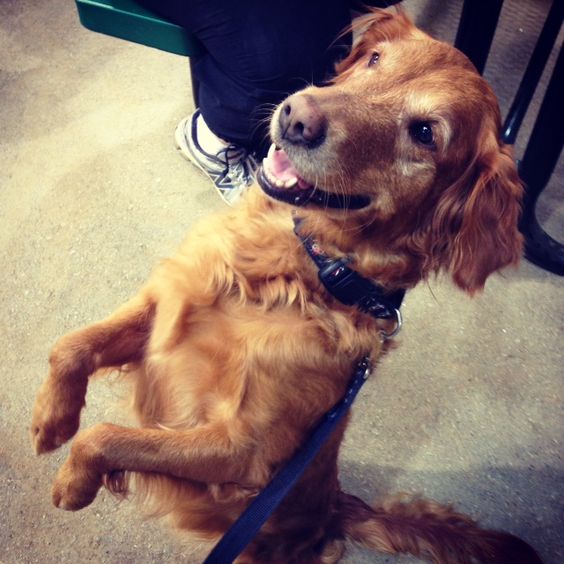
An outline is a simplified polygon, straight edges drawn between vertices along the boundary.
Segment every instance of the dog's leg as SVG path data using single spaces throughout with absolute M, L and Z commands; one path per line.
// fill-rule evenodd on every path
M 62 337 L 53 348 L 50 357 L 50 370 L 38 393 L 34 406 L 31 429 L 32 439 L 36 452 L 41 453 L 56 449 L 75 434 L 79 426 L 80 412 L 85 403 L 85 399 L 88 377 L 101 367 L 120 366 L 140 359 L 149 334 L 153 308 L 148 298 L 142 293 L 125 304 L 107 319 Z
M 232 442 L 228 428 L 224 422 L 182 431 L 126 428 L 108 423 L 102 423 L 78 433 L 73 442 L 69 456 L 57 474 L 53 487 L 53 501 L 56 506 L 70 510 L 77 510 L 91 503 L 102 485 L 103 475 L 118 471 L 132 471 L 158 473 L 205 483 L 223 483 L 227 482 L 248 483 L 252 480 L 251 449 L 238 447 Z

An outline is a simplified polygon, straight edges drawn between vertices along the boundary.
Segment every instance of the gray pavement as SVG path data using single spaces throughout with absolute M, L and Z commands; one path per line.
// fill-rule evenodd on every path
M 0 0 L 0 263 L 3 275 L 0 287 L 0 529 L 0 563 L 100 562 L 105 563 L 200 562 L 207 548 L 175 534 L 160 522 L 143 520 L 131 502 L 119 503 L 103 490 L 91 506 L 75 514 L 56 510 L 50 503 L 50 481 L 68 451 L 68 445 L 50 456 L 34 457 L 27 434 L 34 395 L 46 371 L 48 351 L 59 335 L 107 315 L 136 291 L 157 260 L 171 253 L 195 220 L 223 206 L 204 177 L 176 154 L 172 142 L 175 124 L 192 109 L 187 60 L 180 57 L 88 32 L 79 25 L 73 3 L 50 0 Z M 409 292 L 404 310 L 405 324 L 398 349 L 382 360 L 379 370 L 360 395 L 342 454 L 341 475 L 345 489 L 369 501 L 386 492 L 415 491 L 444 502 L 452 501 L 487 525 L 520 534 L 537 548 L 548 564 L 564 563 L 562 433 L 564 279 L 547 273 L 524 261 L 519 269 L 491 279 L 482 295 L 470 300 L 442 278 Z M 506 111 L 547 8 L 546 0 L 507 0 L 494 55 L 486 72 Z M 413 1 L 406 4 L 421 26 L 450 41 L 454 35 L 461 2 Z M 125 421 L 118 401 L 125 391 L 111 379 L 92 383 L 82 426 L 100 421 Z M 564 241 L 564 168 L 561 162 L 539 205 L 539 216 L 552 235 Z M 413 561 L 381 556 L 351 548 L 347 563 Z M 534 116 L 529 116 L 516 151 L 519 156 Z

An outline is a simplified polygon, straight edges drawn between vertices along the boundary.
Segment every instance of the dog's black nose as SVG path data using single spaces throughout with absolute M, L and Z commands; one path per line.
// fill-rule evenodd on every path
M 325 138 L 327 124 L 326 119 L 319 107 L 315 99 L 310 95 L 298 93 L 288 98 L 284 103 L 279 114 L 279 122 L 282 138 L 294 144 L 302 144 L 311 147 L 320 145 Z

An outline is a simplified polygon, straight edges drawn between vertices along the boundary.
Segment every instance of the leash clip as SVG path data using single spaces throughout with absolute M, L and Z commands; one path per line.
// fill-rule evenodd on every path
M 365 356 L 358 362 L 357 369 L 358 372 L 363 371 L 363 378 L 366 380 L 369 376 L 371 374 L 372 366 L 369 356 Z

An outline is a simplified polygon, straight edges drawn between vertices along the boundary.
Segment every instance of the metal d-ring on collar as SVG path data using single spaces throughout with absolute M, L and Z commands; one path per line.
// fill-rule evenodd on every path
M 345 305 L 355 306 L 362 311 L 378 319 L 392 319 L 396 322 L 394 329 L 389 333 L 382 332 L 383 338 L 388 339 L 397 335 L 403 326 L 403 321 L 400 309 L 405 292 L 403 288 L 390 293 L 369 279 L 362 276 L 348 266 L 350 259 L 346 258 L 334 259 L 325 254 L 317 242 L 310 236 L 305 236 L 300 233 L 300 218 L 294 218 L 294 231 L 302 243 L 306 251 L 319 270 L 319 279 L 330 294 Z
M 403 320 L 402 315 L 400 309 L 395 308 L 394 312 L 396 316 L 396 324 L 394 329 L 389 333 L 381 331 L 382 337 L 385 339 L 390 339 L 396 336 L 401 330 L 403 326 Z

